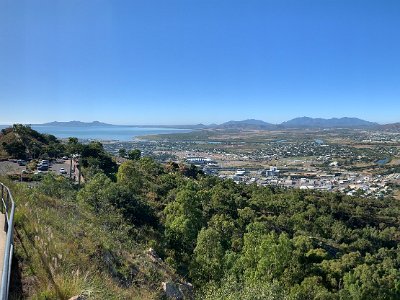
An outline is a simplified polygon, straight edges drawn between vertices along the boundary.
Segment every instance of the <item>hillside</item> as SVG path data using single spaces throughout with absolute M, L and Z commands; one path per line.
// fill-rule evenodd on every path
M 281 123 L 282 126 L 288 128 L 335 128 L 339 127 L 344 128 L 365 127 L 376 126 L 379 124 L 355 118 L 350 118 L 346 117 L 340 118 L 334 118 L 328 119 L 318 118 L 300 117 Z
M 222 124 L 216 126 L 216 128 L 229 129 L 249 129 L 258 130 L 256 129 L 269 130 L 276 129 L 276 125 L 265 122 L 261 120 L 249 119 L 245 120 L 239 121 L 229 121 Z
M 149 246 L 140 232 L 131 225 L 127 224 L 119 212 L 111 208 L 100 211 L 96 211 L 84 202 L 76 201 L 77 189 L 61 177 L 54 178 L 49 177 L 44 179 L 38 188 L 29 189 L 25 186 L 8 183 L 12 190 L 17 206 L 15 221 L 15 247 L 10 299 L 67 299 L 79 295 L 84 299 L 160 299 L 164 293 L 162 289 L 162 282 L 177 285 L 189 295 L 191 289 L 182 278 L 175 273 L 173 269 L 163 262 L 154 251 L 149 251 Z
M 265 122 L 261 120 L 250 119 L 246 120 L 238 121 L 230 121 L 223 123 L 219 125 L 211 125 L 207 128 L 230 129 L 258 130 L 275 130 L 279 129 L 306 128 L 354 128 L 375 127 L 379 125 L 377 123 L 371 122 L 356 118 L 347 118 L 349 117 L 327 119 L 319 118 L 300 117 L 294 119 L 283 122 L 279 124 L 273 124 Z
M 400 130 L 400 122 L 396 123 L 393 123 L 389 124 L 381 125 L 378 127 L 382 130 L 388 131 L 399 132 Z
M 85 176 L 84 185 L 78 186 L 65 177 L 48 174 L 37 183 L 13 183 L 1 178 L 10 187 L 17 205 L 15 220 L 15 252 L 13 267 L 12 299 L 66 299 L 79 295 L 84 299 L 255 299 L 400 299 L 400 202 L 389 197 L 381 199 L 351 197 L 340 194 L 241 184 L 211 176 L 205 176 L 193 166 L 173 163 L 160 164 L 148 157 L 140 157 L 140 150 L 118 166 L 99 141 L 83 145 L 71 138 L 65 146 L 66 153 L 79 153 L 82 172 Z M 26 127 L 20 127 L 14 137 L 21 138 L 21 132 L 38 135 Z
M 322 118 L 298 117 L 278 124 L 274 124 L 259 120 L 254 119 L 238 120 L 233 120 L 219 124 L 213 124 L 207 125 L 201 124 L 175 125 L 114 125 L 97 121 L 89 122 L 74 121 L 62 122 L 57 121 L 41 124 L 35 124 L 35 126 L 77 127 L 85 127 L 118 126 L 125 126 L 151 128 L 163 128 L 194 129 L 227 129 L 260 130 L 274 130 L 285 129 L 308 128 L 369 128 L 373 127 L 388 130 L 398 129 L 398 123 L 382 125 L 377 123 L 355 118 L 347 117 L 326 119 Z
M 51 122 L 42 124 L 34 124 L 37 125 L 53 126 L 70 127 L 89 127 L 98 126 L 96 127 L 103 126 L 113 126 L 113 125 L 97 121 L 89 122 L 74 121 L 62 122 L 55 121 Z
M 101 163 L 97 169 L 90 168 L 92 159 L 88 160 L 91 175 L 86 177 L 85 183 L 80 189 L 62 177 L 46 176 L 37 187 L 29 189 L 21 184 L 10 184 L 18 206 L 16 218 L 16 272 L 20 278 L 13 290 L 16 296 L 38 299 L 62 299 L 81 294 L 93 299 L 166 299 L 161 284 L 165 282 L 184 298 L 183 292 L 190 293 L 191 287 L 186 282 L 193 283 L 195 299 L 398 299 L 400 279 L 400 203 L 390 198 L 380 200 L 345 196 L 340 194 L 311 191 L 289 190 L 252 185 L 236 184 L 232 181 L 202 175 L 193 167 L 171 163 L 161 165 L 146 157 L 136 158 L 122 163 L 115 174 L 103 175 Z M 155 249 L 150 252 L 144 252 L 150 247 Z
M 37 158 L 42 155 L 46 155 L 48 157 L 55 157 L 64 151 L 63 145 L 52 135 L 45 134 L 41 134 L 30 127 L 19 124 L 16 124 L 11 127 L 6 128 L 1 130 L 0 137 L 0 159 L 13 158 L 23 159 L 30 158 Z

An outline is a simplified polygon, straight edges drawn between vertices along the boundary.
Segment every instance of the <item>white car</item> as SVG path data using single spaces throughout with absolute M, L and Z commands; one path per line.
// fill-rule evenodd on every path
M 64 168 L 60 168 L 59 172 L 61 173 L 59 174 L 67 174 L 67 172 Z

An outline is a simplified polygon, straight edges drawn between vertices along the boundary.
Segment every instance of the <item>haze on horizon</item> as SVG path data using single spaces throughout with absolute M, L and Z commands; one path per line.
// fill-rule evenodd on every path
M 200 1 L 104 1 L 25 1 L 0 1 L 0 124 L 80 120 L 85 121 L 98 121 L 115 124 L 173 124 L 220 123 L 232 120 L 255 119 L 276 123 L 303 116 L 327 118 L 336 117 L 355 117 L 379 123 L 400 122 L 400 34 L 400 1 L 390 0 L 382 2 L 365 0 L 247 1 L 208 0 Z

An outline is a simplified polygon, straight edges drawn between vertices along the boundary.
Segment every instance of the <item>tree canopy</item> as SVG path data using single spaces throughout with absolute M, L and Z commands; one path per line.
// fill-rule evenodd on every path
M 334 193 L 265 187 L 255 185 L 237 184 L 232 181 L 204 175 L 193 166 L 180 165 L 172 162 L 162 165 L 147 157 L 137 156 L 124 162 L 118 167 L 112 158 L 97 141 L 82 146 L 77 140 L 70 139 L 66 146 L 67 151 L 77 151 L 81 156 L 82 167 L 92 173 L 77 193 L 76 199 L 107 220 L 104 226 L 114 226 L 111 211 L 123 217 L 126 227 L 130 229 L 128 238 L 136 242 L 152 246 L 171 269 L 192 282 L 198 299 L 400 299 L 400 203 L 391 197 L 381 199 L 363 198 Z M 76 188 L 60 180 L 46 178 L 42 184 L 43 193 L 49 195 L 74 197 L 75 193 L 62 192 Z
M 123 211 L 127 219 L 147 233 L 142 236 L 151 243 L 169 265 L 194 284 L 200 299 L 263 299 L 270 297 L 281 299 L 394 299 L 400 298 L 400 255 L 399 240 L 400 204 L 390 197 L 382 200 L 346 196 L 338 193 L 328 193 L 315 191 L 289 190 L 241 184 L 236 184 L 232 181 L 203 175 L 170 163 L 163 166 L 149 158 L 144 157 L 134 160 L 129 160 L 120 165 L 116 178 L 116 183 L 101 184 L 115 187 L 120 198 L 111 204 Z M 101 188 L 89 189 L 90 181 L 84 189 L 87 193 L 98 194 Z M 94 206 L 93 197 L 83 197 Z

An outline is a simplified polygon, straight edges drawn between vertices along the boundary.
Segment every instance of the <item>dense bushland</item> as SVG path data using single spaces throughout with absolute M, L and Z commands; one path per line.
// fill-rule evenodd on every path
M 97 173 L 79 190 L 63 178 L 47 176 L 18 210 L 17 230 L 26 232 L 28 240 L 36 240 L 28 233 L 44 227 L 49 233 L 62 231 L 62 226 L 77 226 L 69 231 L 71 236 L 63 235 L 64 243 L 71 241 L 75 246 L 66 253 L 61 253 L 62 257 L 80 257 L 82 265 L 90 265 L 90 259 L 97 258 L 100 264 L 107 264 L 108 255 L 121 262 L 116 263 L 117 267 L 104 267 L 104 273 L 129 288 L 137 279 L 133 273 L 123 275 L 130 268 L 135 268 L 135 264 L 129 265 L 129 256 L 136 252 L 131 249 L 143 249 L 152 246 L 168 265 L 173 270 L 194 284 L 198 298 L 215 299 L 263 299 L 267 298 L 290 299 L 396 299 L 400 297 L 399 203 L 391 199 L 380 200 L 350 197 L 332 193 L 305 192 L 298 190 L 283 190 L 252 185 L 237 185 L 231 181 L 196 174 L 193 170 L 171 163 L 163 167 L 147 157 L 134 161 L 127 161 L 120 166 L 114 181 L 102 173 Z M 57 213 L 42 216 L 33 214 L 40 207 L 49 209 L 53 204 Z M 27 230 L 26 217 L 33 215 L 38 221 L 38 229 Z M 91 216 L 82 227 L 76 223 L 81 213 Z M 50 248 L 57 244 L 53 238 L 46 242 Z
M 128 160 L 120 165 L 116 174 L 101 162 L 111 157 L 99 157 L 94 168 L 89 159 L 87 169 L 91 171 L 87 181 L 80 189 L 61 177 L 47 176 L 38 187 L 29 190 L 21 185 L 11 187 L 18 197 L 17 230 L 21 244 L 30 243 L 37 253 L 33 255 L 16 248 L 19 259 L 33 261 L 38 253 L 49 253 L 48 248 L 57 248 L 64 263 L 59 276 L 65 281 L 74 280 L 75 269 L 91 271 L 74 285 L 74 294 L 90 290 L 105 291 L 122 298 L 132 298 L 143 290 L 147 298 L 161 298 L 160 283 L 168 277 L 172 280 L 186 280 L 193 283 L 196 297 L 200 299 L 400 299 L 400 293 L 400 203 L 391 198 L 377 199 L 350 197 L 341 194 L 236 184 L 232 181 L 203 175 L 192 167 L 170 163 L 162 165 L 147 157 Z M 143 257 L 143 250 L 152 246 L 162 259 L 162 265 L 150 265 Z M 33 284 L 42 295 L 47 292 L 54 300 L 60 292 L 54 292 L 54 284 L 43 279 L 49 286 L 43 292 L 43 284 Z M 95 298 L 102 298 L 99 292 L 91 294 Z M 22 277 L 29 273 L 34 271 L 22 270 Z M 51 237 L 45 241 L 41 236 Z M 47 234 L 39 235 L 40 230 Z

